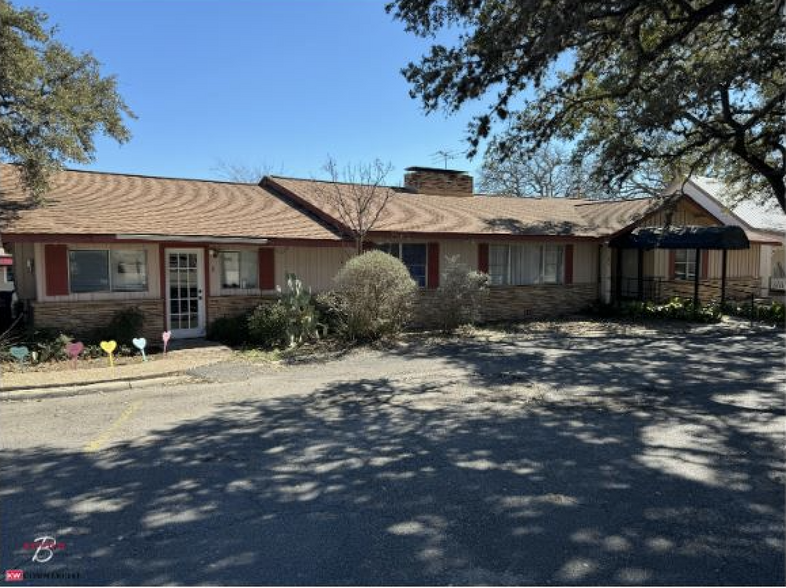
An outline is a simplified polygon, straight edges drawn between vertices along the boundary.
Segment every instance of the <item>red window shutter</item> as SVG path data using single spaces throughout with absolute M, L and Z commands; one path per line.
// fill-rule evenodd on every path
M 259 286 L 261 290 L 272 290 L 276 288 L 275 271 L 275 250 L 272 248 L 263 248 L 259 250 Z
M 702 250 L 701 253 L 701 271 L 700 269 L 702 279 L 707 279 L 709 274 L 708 270 L 709 268 L 709 250 Z
M 68 255 L 68 249 L 66 245 L 56 244 L 46 244 L 44 247 L 44 263 L 46 294 L 50 296 L 69 295 Z
M 670 281 L 676 279 L 676 251 L 672 249 L 669 252 L 668 268 L 669 276 Z
M 573 269 L 574 271 L 573 261 L 574 245 L 572 244 L 565 245 L 564 258 L 564 284 L 569 285 L 573 283 Z
M 428 266 L 427 287 L 431 289 L 437 288 L 439 285 L 440 271 L 440 250 L 439 243 L 428 243 L 428 258 L 427 262 Z
M 489 273 L 489 244 L 485 243 L 478 243 L 478 271 L 484 273 Z

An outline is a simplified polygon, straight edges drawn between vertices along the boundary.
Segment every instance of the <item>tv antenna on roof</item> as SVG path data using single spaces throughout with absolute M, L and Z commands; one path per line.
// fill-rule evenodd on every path
M 431 154 L 431 160 L 436 163 L 442 161 L 444 164 L 444 168 L 447 169 L 448 167 L 448 161 L 456 159 L 459 157 L 459 153 L 453 150 L 446 150 L 442 149 L 435 152 Z

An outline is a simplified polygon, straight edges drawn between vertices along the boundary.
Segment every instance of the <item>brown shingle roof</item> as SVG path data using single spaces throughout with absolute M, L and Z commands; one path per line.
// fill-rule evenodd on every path
M 253 184 L 151 177 L 65 170 L 55 176 L 42 206 L 30 208 L 16 168 L 10 165 L 0 165 L 0 229 L 3 233 L 26 234 L 161 234 L 165 235 L 297 239 L 339 239 L 335 232 L 295 208 L 267 190 Z
M 609 235 L 621 230 L 653 211 L 655 202 L 650 198 L 639 198 L 630 200 L 608 201 L 593 201 L 585 200 L 576 202 L 576 209 L 588 225 L 592 227 L 600 235 Z
M 15 166 L 0 164 L 0 231 L 13 234 L 70 234 L 85 235 L 150 234 L 178 236 L 326 240 L 339 240 L 337 233 L 296 206 L 301 203 L 327 220 L 340 218 L 321 195 L 326 189 L 350 190 L 350 185 L 271 176 L 261 185 L 67 170 L 56 175 L 43 205 L 31 208 Z M 485 196 L 463 197 L 413 193 L 402 188 L 380 187 L 392 196 L 373 233 L 423 233 L 462 236 L 555 236 L 593 238 L 610 235 L 624 228 L 648 212 L 651 200 L 638 200 L 601 202 L 564 198 L 546 199 Z
M 486 196 L 460 197 L 415 193 L 399 188 L 381 187 L 392 196 L 372 232 L 415 233 L 431 233 L 465 235 L 571 236 L 593 238 L 612 234 L 638 219 L 649 208 L 650 200 L 617 201 L 596 203 L 592 201 L 562 198 L 545 199 Z M 337 221 L 341 218 L 324 194 L 331 190 L 350 191 L 350 185 L 346 184 L 278 177 L 269 177 L 266 181 L 268 186 L 314 209 L 320 209 L 329 217 Z

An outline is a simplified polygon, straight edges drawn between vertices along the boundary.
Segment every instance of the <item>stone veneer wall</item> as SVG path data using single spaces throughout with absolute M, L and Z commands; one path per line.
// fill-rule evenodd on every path
M 263 295 L 252 295 L 250 296 L 211 296 L 208 300 L 208 321 L 211 322 L 219 318 L 230 317 L 234 317 L 252 310 L 261 303 L 268 302 L 272 302 L 278 298 L 274 295 L 261 296 Z
M 552 317 L 579 312 L 586 309 L 598 300 L 598 284 L 554 285 L 504 286 L 494 286 L 490 288 L 481 315 L 481 321 L 500 321 Z M 429 319 L 433 314 L 433 307 L 435 303 L 434 290 L 421 290 L 415 317 L 416 324 L 429 326 L 434 322 Z
M 132 307 L 138 307 L 144 315 L 144 321 L 141 335 L 152 341 L 159 341 L 164 328 L 163 311 L 163 302 L 159 299 L 138 299 L 121 301 L 31 302 L 33 325 L 38 328 L 51 328 L 76 337 L 81 337 L 90 333 L 94 329 L 105 326 L 109 323 L 115 313 L 125 308 Z
M 728 300 L 740 300 L 749 299 L 752 292 L 758 298 L 760 294 L 760 279 L 753 277 L 745 278 L 727 278 L 726 296 Z M 692 298 L 694 291 L 694 282 L 690 280 L 674 280 L 661 282 L 661 299 L 667 299 L 674 296 L 687 297 Z M 721 279 L 704 279 L 700 280 L 699 297 L 702 303 L 706 303 L 714 299 L 720 299 L 721 293 Z

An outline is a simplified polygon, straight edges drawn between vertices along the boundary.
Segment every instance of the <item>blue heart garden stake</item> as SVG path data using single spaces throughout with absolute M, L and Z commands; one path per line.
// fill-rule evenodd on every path
M 20 366 L 24 367 L 25 360 L 30 354 L 29 349 L 25 346 L 14 346 L 9 349 L 9 353 L 16 359 Z
M 137 349 L 139 349 L 142 355 L 143 361 L 147 361 L 145 351 L 146 344 L 147 342 L 145 338 L 135 338 L 131 340 L 133 344 Z

